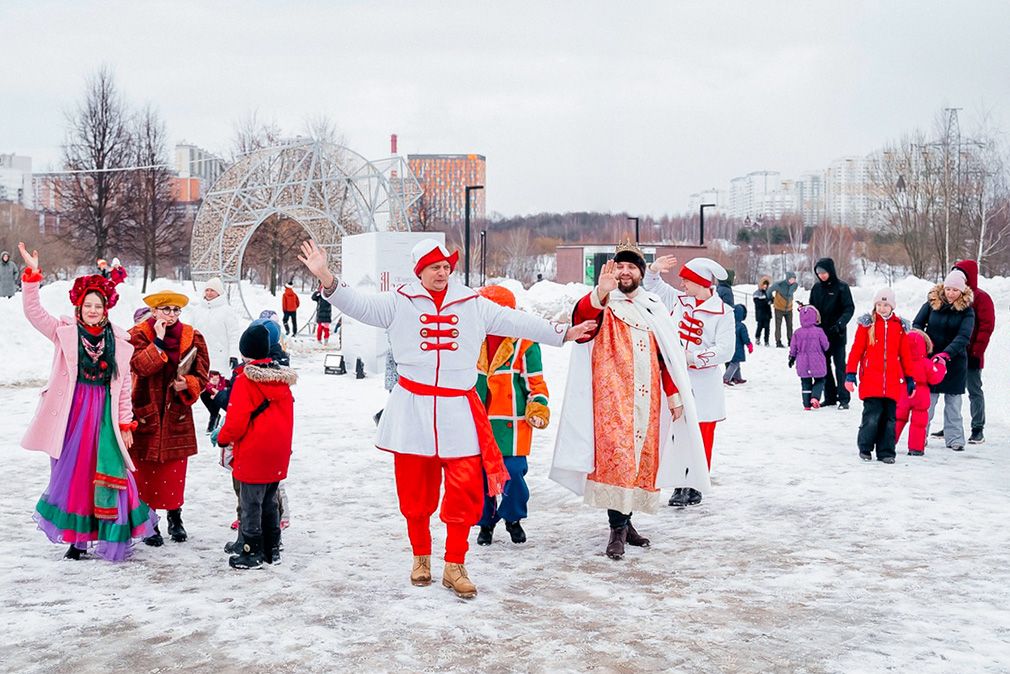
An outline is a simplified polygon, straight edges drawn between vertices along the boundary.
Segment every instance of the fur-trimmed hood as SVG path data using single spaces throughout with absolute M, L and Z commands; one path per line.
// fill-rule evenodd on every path
M 268 365 L 259 365 L 247 364 L 243 371 L 250 381 L 260 384 L 266 384 L 277 383 L 291 386 L 297 383 L 297 374 L 292 368 L 274 364 Z
M 957 300 L 952 305 L 947 302 L 944 295 L 944 283 L 938 283 L 928 292 L 928 301 L 932 310 L 936 311 L 940 311 L 947 307 L 951 307 L 956 311 L 964 311 L 970 307 L 974 300 L 974 294 L 971 288 L 967 288 Z

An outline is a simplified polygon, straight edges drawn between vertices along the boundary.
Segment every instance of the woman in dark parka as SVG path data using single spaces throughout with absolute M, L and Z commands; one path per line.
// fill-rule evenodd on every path
M 955 451 L 963 451 L 965 442 L 962 412 L 962 397 L 965 392 L 967 376 L 967 350 L 976 318 L 972 309 L 973 293 L 967 283 L 964 273 L 956 269 L 949 273 L 943 283 L 937 285 L 929 292 L 927 302 L 922 306 L 913 323 L 914 327 L 924 330 L 933 342 L 935 356 L 947 360 L 947 374 L 939 384 L 932 387 L 929 414 L 930 423 L 940 394 L 944 395 L 944 438 L 947 447 Z

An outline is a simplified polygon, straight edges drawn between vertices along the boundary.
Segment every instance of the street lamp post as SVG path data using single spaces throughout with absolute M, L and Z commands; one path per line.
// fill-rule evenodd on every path
M 480 259 L 481 286 L 486 285 L 486 229 L 482 229 L 480 233 L 480 246 L 481 248 Z
M 637 245 L 640 241 L 639 222 L 639 217 L 633 217 L 629 216 L 626 220 L 634 221 L 635 227 L 635 241 Z
M 464 254 L 464 284 L 469 287 L 470 257 L 470 215 L 471 191 L 484 189 L 484 185 L 469 185 L 465 187 L 465 231 Z
M 704 203 L 700 205 L 700 220 L 699 245 L 704 246 L 704 214 L 706 208 L 715 208 L 717 204 L 709 203 Z

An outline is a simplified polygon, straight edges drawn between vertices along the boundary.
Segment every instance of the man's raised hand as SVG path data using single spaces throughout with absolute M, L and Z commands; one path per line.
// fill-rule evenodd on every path
M 603 267 L 599 276 L 598 282 L 599 298 L 602 301 L 606 301 L 607 296 L 618 287 L 618 282 L 616 277 L 615 268 L 616 264 L 612 258 L 606 262 Z
M 298 258 L 316 278 L 323 282 L 324 287 L 329 287 L 333 282 L 334 278 L 328 267 L 326 252 L 311 240 L 301 243 L 301 253 Z
M 673 255 L 666 255 L 658 258 L 648 266 L 650 270 L 657 273 L 665 273 L 671 271 L 677 266 L 678 262 L 677 258 Z

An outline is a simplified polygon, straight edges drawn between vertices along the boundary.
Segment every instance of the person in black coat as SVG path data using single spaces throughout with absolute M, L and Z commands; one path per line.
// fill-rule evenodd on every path
M 719 281 L 716 287 L 716 292 L 726 305 L 731 310 L 736 304 L 734 297 L 733 286 L 735 274 L 734 270 L 727 270 L 727 278 Z
M 762 333 L 764 334 L 764 345 L 769 347 L 770 325 L 772 314 L 772 293 L 770 287 L 771 279 L 765 275 L 760 281 L 756 290 L 753 294 L 753 302 L 755 310 L 755 318 L 757 326 L 754 342 L 760 344 Z
M 975 322 L 975 313 L 971 306 L 974 298 L 972 290 L 967 284 L 965 276 L 960 270 L 952 270 L 942 284 L 938 284 L 928 293 L 928 298 L 913 321 L 914 327 L 925 331 L 932 341 L 934 355 L 947 361 L 946 375 L 940 383 L 931 387 L 929 418 L 931 424 L 935 407 L 940 395 L 944 396 L 944 439 L 947 447 L 955 451 L 963 451 L 965 443 L 963 419 L 961 411 L 963 394 L 966 388 L 968 361 L 967 351 Z
M 316 336 L 317 342 L 324 342 L 328 344 L 330 333 L 330 325 L 332 321 L 332 305 L 321 295 L 321 288 L 315 291 L 311 296 L 312 300 L 316 302 L 316 319 L 317 325 Z
M 812 287 L 808 303 L 817 309 L 821 318 L 821 325 L 828 338 L 829 346 L 827 353 L 828 365 L 825 382 L 823 407 L 838 404 L 839 409 L 848 409 L 851 394 L 845 387 L 847 326 L 854 314 L 854 305 L 848 284 L 838 279 L 834 262 L 832 258 L 823 258 L 817 261 L 814 270 L 819 281 Z

